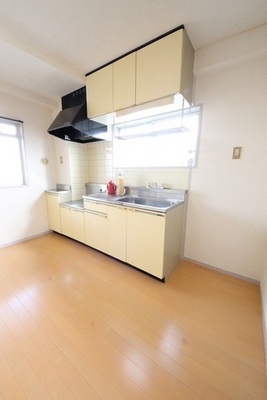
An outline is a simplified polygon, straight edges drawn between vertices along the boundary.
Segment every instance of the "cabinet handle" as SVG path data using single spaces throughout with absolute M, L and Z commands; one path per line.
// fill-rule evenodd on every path
M 102 213 L 92 210 L 85 210 L 84 212 L 88 214 L 92 214 L 107 218 L 107 214 Z
M 102 204 L 104 203 L 100 202 L 92 200 L 88 201 L 89 200 L 85 200 L 85 203 L 90 204 Z
M 139 213 L 145 214 L 154 215 L 161 217 L 164 217 L 165 219 L 166 214 L 159 213 L 151 211 L 140 210 L 135 208 L 132 209 L 128 208 L 129 211 Z
M 123 210 L 127 210 L 127 207 L 123 206 L 116 205 L 110 204 L 109 203 L 109 207 L 112 208 L 110 207 L 119 209 Z

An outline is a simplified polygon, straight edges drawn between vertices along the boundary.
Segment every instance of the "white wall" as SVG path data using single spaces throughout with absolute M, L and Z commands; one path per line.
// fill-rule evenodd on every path
M 198 167 L 192 171 L 191 187 L 189 199 L 185 246 L 185 256 L 196 261 L 253 279 L 259 280 L 263 266 L 266 245 L 267 225 L 267 159 L 266 155 L 267 143 L 267 112 L 266 108 L 267 84 L 267 27 L 253 30 L 226 40 L 196 52 L 195 68 L 196 76 L 195 100 L 197 104 L 203 104 L 202 126 Z M 232 150 L 234 146 L 242 146 L 241 160 L 232 160 Z M 263 41 L 266 45 L 263 52 Z
M 203 105 L 202 127 L 198 168 L 192 170 L 191 188 L 189 198 L 185 245 L 185 257 L 192 259 L 204 264 L 260 281 L 261 286 L 266 357 L 267 359 L 267 255 L 266 251 L 267 227 L 267 159 L 266 155 L 267 139 L 267 25 L 261 27 L 225 40 L 196 52 L 195 67 L 196 76 L 195 101 Z M 242 146 L 241 160 L 231 160 L 233 146 Z
M 55 174 L 57 181 L 56 183 L 67 184 L 71 185 L 70 166 L 70 165 L 69 142 L 63 140 L 56 137 L 54 137 L 55 155 L 56 169 Z
M 22 99 L 10 94 L 0 92 L 0 115 L 4 117 L 23 120 L 29 182 L 29 186 L 18 188 L 0 188 L 0 246 L 7 245 L 48 231 L 48 227 L 45 201 L 44 196 L 44 190 L 52 187 L 56 184 L 55 167 L 54 138 L 47 133 L 47 129 L 51 122 L 52 114 L 50 109 L 39 104 Z M 47 166 L 40 162 L 43 157 L 48 158 L 49 162 Z

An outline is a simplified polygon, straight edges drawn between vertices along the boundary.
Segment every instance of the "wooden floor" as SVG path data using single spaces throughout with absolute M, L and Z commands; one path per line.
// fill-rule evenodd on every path
M 53 233 L 9 247 L 0 249 L 0 399 L 25 400 L 75 399 L 84 400 L 178 399 L 191 400 L 244 400 L 267 399 L 267 394 L 259 286 L 182 261 L 165 284 L 83 245 L 59 235 Z

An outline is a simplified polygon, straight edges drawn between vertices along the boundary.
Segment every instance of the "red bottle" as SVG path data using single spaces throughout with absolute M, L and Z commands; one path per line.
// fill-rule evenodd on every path
M 108 182 L 107 185 L 107 190 L 109 195 L 115 194 L 116 190 L 116 188 L 117 188 L 115 184 L 112 180 Z

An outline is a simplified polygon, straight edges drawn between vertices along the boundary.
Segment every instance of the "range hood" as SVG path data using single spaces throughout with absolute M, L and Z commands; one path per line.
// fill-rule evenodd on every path
M 61 98 L 62 109 L 56 117 L 48 129 L 48 133 L 64 140 L 81 143 L 85 143 L 99 141 L 107 139 L 107 126 L 98 122 L 87 119 L 86 94 L 86 89 L 84 87 Z

